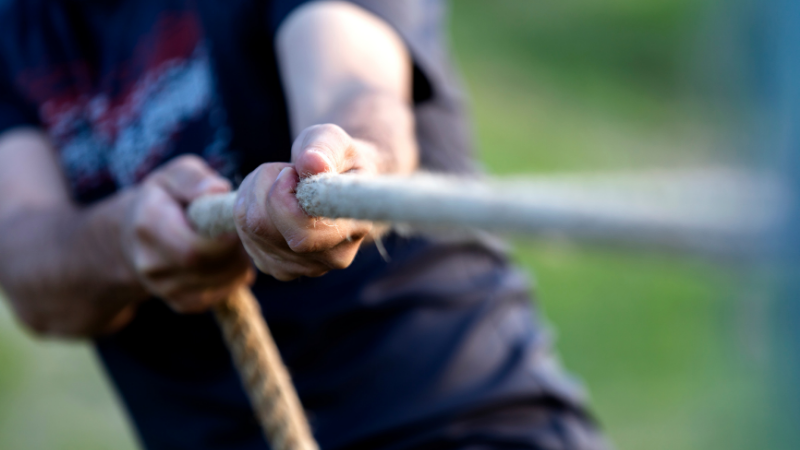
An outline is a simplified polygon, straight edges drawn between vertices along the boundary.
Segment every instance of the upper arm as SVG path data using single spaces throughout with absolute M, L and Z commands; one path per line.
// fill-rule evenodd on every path
M 292 12 L 276 31 L 276 47 L 284 89 L 288 104 L 293 134 L 297 134 L 306 127 L 323 122 L 337 104 L 346 100 L 350 96 L 366 91 L 372 91 L 391 96 L 405 102 L 411 102 L 412 64 L 407 50 L 402 40 L 392 27 L 378 17 L 350 3 L 339 1 L 310 2 Z
M 65 179 L 59 165 L 55 151 L 44 133 L 34 128 L 14 128 L 0 134 L 0 221 L 8 218 L 16 213 L 26 209 L 36 209 L 67 206 L 72 204 Z

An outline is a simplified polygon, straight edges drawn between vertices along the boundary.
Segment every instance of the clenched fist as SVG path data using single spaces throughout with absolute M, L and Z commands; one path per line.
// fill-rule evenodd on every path
M 315 277 L 334 269 L 343 269 L 351 264 L 362 242 L 372 229 L 370 222 L 341 219 L 333 220 L 310 217 L 301 209 L 295 196 L 295 189 L 301 178 L 325 172 L 341 173 L 354 172 L 375 173 L 375 148 L 365 142 L 352 139 L 344 130 L 334 125 L 318 125 L 307 128 L 296 139 L 292 148 L 292 164 L 280 163 L 264 164 L 247 176 L 239 188 L 235 212 L 236 225 L 241 241 L 259 269 L 279 280 L 286 281 L 302 276 Z
M 123 253 L 142 284 L 150 293 L 162 298 L 173 310 L 183 313 L 201 312 L 225 298 L 237 287 L 252 280 L 254 274 L 248 257 L 236 235 L 223 236 L 213 240 L 203 238 L 192 230 L 184 211 L 189 202 L 203 195 L 230 191 L 230 184 L 218 175 L 197 156 L 181 156 L 149 175 L 140 186 L 134 188 L 132 201 L 123 224 L 121 233 Z

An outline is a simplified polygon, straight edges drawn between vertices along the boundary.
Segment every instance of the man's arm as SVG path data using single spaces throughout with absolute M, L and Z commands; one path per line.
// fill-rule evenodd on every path
M 243 242 L 259 269 L 284 281 L 301 276 L 319 276 L 330 270 L 348 267 L 354 258 L 361 243 L 373 228 L 371 223 L 347 220 L 324 221 L 309 217 L 301 210 L 294 196 L 294 190 L 300 178 L 324 172 L 409 173 L 417 167 L 418 157 L 411 100 L 412 63 L 405 46 L 395 31 L 381 19 L 350 3 L 336 1 L 310 2 L 293 12 L 279 28 L 276 40 L 278 58 L 295 140 L 292 150 L 292 166 L 281 164 L 265 164 L 248 176 L 240 188 L 236 213 L 238 230 Z
M 282 78 L 289 109 L 291 125 L 295 136 L 311 126 L 329 123 L 341 127 L 368 154 L 379 173 L 409 173 L 417 167 L 418 157 L 411 100 L 412 78 L 412 63 L 406 47 L 395 31 L 381 19 L 350 3 L 337 1 L 311 3 L 300 8 L 287 18 L 277 33 L 277 48 Z M 305 149 L 301 142 L 296 142 L 292 158 Z
M 235 238 L 213 243 L 202 239 L 190 230 L 183 213 L 184 204 L 205 193 L 226 191 L 231 187 L 197 158 L 179 158 L 153 174 L 140 186 L 125 190 L 89 207 L 80 207 L 72 202 L 54 150 L 45 135 L 34 129 L 17 129 L 0 134 L 0 282 L 21 321 L 38 333 L 62 336 L 90 336 L 116 329 L 129 321 L 138 302 L 153 294 L 163 296 L 172 308 L 181 312 L 199 311 L 224 298 L 230 290 L 249 277 L 249 262 Z
M 103 203 L 84 215 L 70 199 L 65 181 L 45 136 L 32 128 L 6 132 L 0 139 L 0 269 L 0 281 L 20 319 L 35 331 L 63 335 L 78 329 L 95 332 L 117 321 L 124 321 L 129 303 L 142 296 L 135 288 L 138 284 L 133 272 L 123 262 L 117 221 L 108 219 L 122 215 L 131 196 L 119 196 Z

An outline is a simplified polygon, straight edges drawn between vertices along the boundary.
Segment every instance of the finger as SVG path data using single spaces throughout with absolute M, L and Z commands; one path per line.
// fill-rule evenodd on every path
M 294 142 L 292 149 L 292 160 L 298 173 L 302 178 L 321 173 L 341 173 L 352 169 L 352 157 L 354 152 L 352 139 L 341 127 L 331 124 L 324 124 L 310 127 L 303 131 Z
M 197 312 L 202 311 L 225 298 L 238 288 L 249 285 L 252 281 L 254 276 L 252 268 L 248 264 L 245 268 L 236 267 L 222 273 L 210 274 L 204 277 L 196 273 L 186 272 L 166 276 L 159 292 L 167 302 L 171 304 L 180 312 Z
M 237 226 L 243 241 L 252 239 L 263 240 L 273 240 L 278 238 L 278 234 L 273 225 L 267 209 L 267 197 L 269 192 L 282 169 L 291 166 L 286 163 L 268 163 L 260 166 L 245 178 L 238 191 L 234 214 Z
M 297 173 L 290 167 L 282 170 L 275 182 L 268 196 L 268 209 L 274 225 L 284 238 L 289 249 L 298 254 L 319 254 L 332 249 L 344 241 L 353 240 L 360 241 L 370 230 L 372 225 L 368 222 L 344 220 L 331 221 L 308 216 L 300 207 L 295 196 L 295 190 L 298 180 Z
M 231 185 L 229 181 L 221 177 L 200 158 L 194 155 L 184 155 L 173 160 L 163 168 L 153 174 L 152 181 L 158 184 L 180 203 L 186 205 L 200 196 L 215 193 L 223 193 L 231 190 Z
M 228 236 L 213 240 L 202 238 L 191 229 L 186 219 L 181 205 L 159 188 L 155 187 L 150 190 L 138 220 L 142 222 L 137 225 L 137 233 L 145 248 L 143 256 L 147 261 L 139 261 L 147 276 L 151 276 L 164 268 L 188 268 L 201 267 L 209 261 L 224 260 L 240 251 L 237 236 Z
M 233 267 L 217 273 L 209 272 L 204 276 L 198 273 L 186 272 L 172 278 L 174 284 L 168 292 L 189 291 L 198 291 L 222 289 L 227 287 L 231 288 L 237 286 L 248 286 L 251 279 L 251 269 L 249 265 Z
M 191 291 L 185 291 L 173 296 L 164 299 L 168 306 L 174 311 L 181 314 L 195 314 L 205 312 L 213 306 L 223 301 L 231 295 L 234 289 L 238 288 L 238 286 L 226 286 L 221 288 L 209 288 Z
M 316 227 L 316 219 L 309 216 L 301 209 L 295 196 L 296 187 L 299 180 L 297 172 L 290 166 L 282 170 L 276 179 L 268 195 L 267 202 L 267 210 L 274 226 L 278 230 L 288 246 L 295 253 L 310 253 L 328 250 L 340 242 L 344 237 L 333 227 L 326 226 Z
M 332 270 L 340 270 L 349 267 L 356 255 L 361 244 L 372 228 L 370 222 L 350 221 L 345 222 L 352 222 L 341 226 L 350 237 L 329 250 L 312 256 L 314 259 Z
M 252 265 L 249 257 L 242 246 L 239 243 L 236 248 L 232 252 L 220 257 L 204 261 L 204 264 L 186 270 L 193 278 L 197 284 L 220 285 L 236 281 L 241 281 L 243 277 L 252 271 Z M 245 281 L 250 281 L 249 278 Z
M 250 270 L 250 259 L 236 254 L 236 257 L 215 261 L 207 261 L 205 265 L 183 266 L 161 260 L 159 262 L 142 271 L 151 289 L 159 295 L 170 295 L 191 288 L 209 287 L 228 284 L 233 280 L 240 278 Z
M 156 266 L 168 266 L 170 262 L 175 261 L 175 255 L 184 253 L 191 247 L 194 237 L 184 216 L 182 206 L 161 187 L 156 185 L 146 185 L 142 187 L 140 203 L 134 216 L 132 225 L 135 235 L 135 239 L 140 242 L 138 257 L 143 260 L 137 261 L 137 266 L 146 269 Z
M 300 263 L 292 261 L 283 261 L 271 268 L 268 273 L 279 281 L 290 281 L 302 277 L 319 277 L 329 272 L 330 268 L 314 261 L 304 261 Z

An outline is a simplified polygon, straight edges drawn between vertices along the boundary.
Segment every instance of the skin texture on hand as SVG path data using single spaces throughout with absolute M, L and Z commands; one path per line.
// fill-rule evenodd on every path
M 218 242 L 204 240 L 192 231 L 183 212 L 185 204 L 200 195 L 230 190 L 230 186 L 195 156 L 178 158 L 151 174 L 142 184 L 124 190 L 88 207 L 80 207 L 72 202 L 54 150 L 43 133 L 32 128 L 8 131 L 0 137 L 0 255 L 0 281 L 18 318 L 32 331 L 47 336 L 74 337 L 94 336 L 118 330 L 132 319 L 139 304 L 153 295 L 162 296 L 172 309 L 181 312 L 201 311 L 220 300 L 235 286 L 252 279 L 253 271 L 248 258 L 235 235 Z
M 124 216 L 131 195 L 120 194 L 83 210 L 70 199 L 68 187 L 59 165 L 55 150 L 42 132 L 31 128 L 21 128 L 5 132 L 0 137 L 0 255 L 0 282 L 18 319 L 30 329 L 38 334 L 68 337 L 80 337 L 100 334 L 117 329 L 129 321 L 137 305 L 146 295 L 122 257 L 119 235 L 119 218 Z
M 152 174 L 143 184 L 118 193 L 86 208 L 73 203 L 54 148 L 40 130 L 12 130 L 0 136 L 0 264 L 0 281 L 20 320 L 39 334 L 75 337 L 92 336 L 119 329 L 133 317 L 138 304 L 155 293 L 178 312 L 200 312 L 225 296 L 236 284 L 252 280 L 252 271 L 241 245 L 232 236 L 216 243 L 201 239 L 190 228 L 182 210 L 187 203 L 201 194 L 225 191 L 230 188 L 197 159 L 178 158 Z M 407 173 L 415 169 L 418 159 L 411 102 L 411 60 L 399 36 L 382 20 L 349 2 L 312 2 L 295 10 L 277 32 L 276 47 L 293 132 L 296 136 L 291 163 L 264 164 L 246 178 L 239 191 L 236 219 L 241 242 L 261 270 L 285 281 L 300 276 L 315 276 L 350 265 L 372 224 L 345 220 L 327 221 L 305 216 L 293 195 L 299 178 L 321 172 Z
M 277 52 L 293 130 L 296 136 L 292 149 L 291 164 L 279 163 L 264 164 L 246 178 L 239 189 L 235 213 L 238 233 L 245 247 L 260 270 L 280 280 L 289 280 L 302 276 L 320 276 L 331 270 L 347 268 L 352 262 L 362 242 L 373 230 L 372 223 L 349 220 L 326 220 L 306 216 L 294 196 L 297 184 L 301 178 L 324 172 L 409 173 L 416 168 L 418 157 L 411 106 L 411 61 L 403 42 L 393 29 L 379 18 L 350 3 L 327 1 L 310 3 L 295 10 L 278 30 L 276 41 Z
M 231 191 L 230 183 L 217 175 L 197 156 L 181 156 L 149 175 L 136 190 L 136 196 L 123 223 L 121 237 L 125 256 L 142 285 L 151 293 L 163 299 L 175 312 L 186 313 L 202 312 L 225 298 L 239 285 L 252 282 L 254 275 L 248 258 L 236 235 L 222 236 L 212 240 L 203 238 L 191 229 L 185 214 L 186 205 L 200 196 Z
M 321 125 L 307 128 L 297 139 L 292 150 L 294 165 L 279 163 L 264 164 L 246 178 L 239 189 L 235 211 L 237 229 L 245 247 L 260 270 L 282 281 L 287 281 L 301 276 L 316 277 L 335 269 L 347 268 L 355 257 L 361 243 L 373 228 L 370 222 L 350 220 L 330 220 L 310 217 L 301 209 L 295 196 L 295 190 L 300 178 L 324 172 L 342 173 L 352 171 L 375 173 L 375 167 L 367 156 L 369 146 L 356 144 L 341 128 L 334 125 Z

